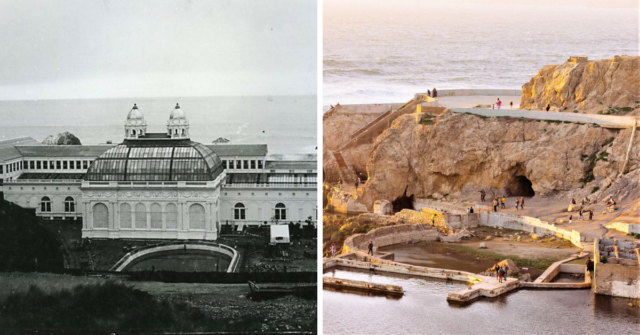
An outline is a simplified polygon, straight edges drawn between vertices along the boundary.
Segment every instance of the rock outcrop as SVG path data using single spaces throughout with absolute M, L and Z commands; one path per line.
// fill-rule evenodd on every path
M 544 195 L 557 191 L 564 191 L 580 187 L 584 180 L 598 185 L 607 178 L 615 179 L 623 164 L 631 129 L 606 129 L 590 124 L 558 123 L 541 120 L 522 120 L 499 118 L 488 118 L 464 114 L 448 114 L 440 117 L 438 124 L 427 126 L 416 123 L 412 115 L 401 116 L 375 141 L 367 166 L 369 179 L 357 200 L 371 209 L 375 200 L 395 198 L 403 193 L 408 184 L 407 194 L 413 194 L 418 198 L 424 198 L 435 193 L 454 194 L 472 186 L 497 189 L 508 195 Z M 630 171 L 635 170 L 640 160 L 640 150 L 636 149 L 640 137 L 636 136 L 629 160 Z
M 41 143 L 49 145 L 81 145 L 81 141 L 74 135 L 69 132 L 63 132 L 56 135 L 50 135 Z
M 586 57 L 573 57 L 563 64 L 545 66 L 527 83 L 522 86 L 522 93 L 520 107 L 524 109 L 544 109 L 547 104 L 571 112 L 576 109 L 581 111 L 623 114 L 640 114 L 640 56 L 616 56 L 611 59 L 592 61 L 587 61 Z M 615 111 L 609 109 L 614 107 L 625 108 Z

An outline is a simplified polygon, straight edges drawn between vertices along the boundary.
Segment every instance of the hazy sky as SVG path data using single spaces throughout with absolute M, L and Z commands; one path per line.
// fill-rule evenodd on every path
M 15 1 L 1 0 L 0 5 L 0 99 L 42 99 L 75 98 L 232 95 L 287 95 L 316 94 L 317 42 L 317 5 L 315 0 L 221 1 L 188 0 L 180 1 L 129 1 L 103 0 Z

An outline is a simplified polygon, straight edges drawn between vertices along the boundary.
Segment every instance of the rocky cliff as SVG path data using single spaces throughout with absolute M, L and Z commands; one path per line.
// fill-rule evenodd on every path
M 371 209 L 374 201 L 381 199 L 393 199 L 402 193 L 408 184 L 408 193 L 420 198 L 436 193 L 452 195 L 472 186 L 497 189 L 511 195 L 542 195 L 579 188 L 586 182 L 586 189 L 615 179 L 622 166 L 631 133 L 630 129 L 605 129 L 596 125 L 502 118 L 489 118 L 472 115 L 448 113 L 440 117 L 435 125 L 423 125 L 416 122 L 413 115 L 406 115 L 399 118 L 374 143 L 367 165 L 369 178 L 358 201 Z M 636 136 L 629 160 L 630 171 L 635 170 L 640 160 L 640 150 L 636 149 L 640 137 Z
M 584 58 L 570 58 L 565 64 L 544 66 L 528 83 L 522 85 L 521 108 L 544 109 L 549 103 L 552 107 L 565 108 L 570 112 L 575 110 L 607 114 L 640 114 L 640 56 L 616 56 L 611 59 L 588 61 Z
M 51 145 L 81 145 L 81 141 L 74 135 L 68 132 L 64 132 L 56 135 L 51 135 L 46 138 L 42 143 L 44 144 Z

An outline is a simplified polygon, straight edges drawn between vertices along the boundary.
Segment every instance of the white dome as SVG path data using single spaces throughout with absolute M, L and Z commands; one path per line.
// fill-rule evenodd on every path
M 170 119 L 182 119 L 186 118 L 185 114 L 181 108 L 180 107 L 178 103 L 177 103 L 174 109 L 171 113 L 170 115 Z
M 129 120 L 136 119 L 144 120 L 144 117 L 141 111 L 138 109 L 136 104 L 134 104 L 134 105 L 127 115 L 127 119 Z

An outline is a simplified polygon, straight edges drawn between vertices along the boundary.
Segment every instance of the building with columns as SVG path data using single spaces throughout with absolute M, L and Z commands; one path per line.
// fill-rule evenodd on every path
M 169 239 L 216 240 L 222 225 L 244 226 L 308 221 L 317 222 L 317 169 L 315 161 L 271 161 L 267 159 L 268 150 L 266 144 L 216 144 L 206 145 L 189 140 L 189 122 L 183 110 L 176 104 L 169 117 L 166 132 L 156 133 L 148 132 L 143 113 L 135 104 L 127 115 L 124 127 L 125 137 L 122 143 L 116 145 L 76 146 L 59 146 L 43 145 L 28 137 L 0 142 L 0 190 L 6 200 L 26 208 L 33 208 L 36 214 L 46 219 L 60 219 L 83 220 L 82 236 L 86 238 Z

